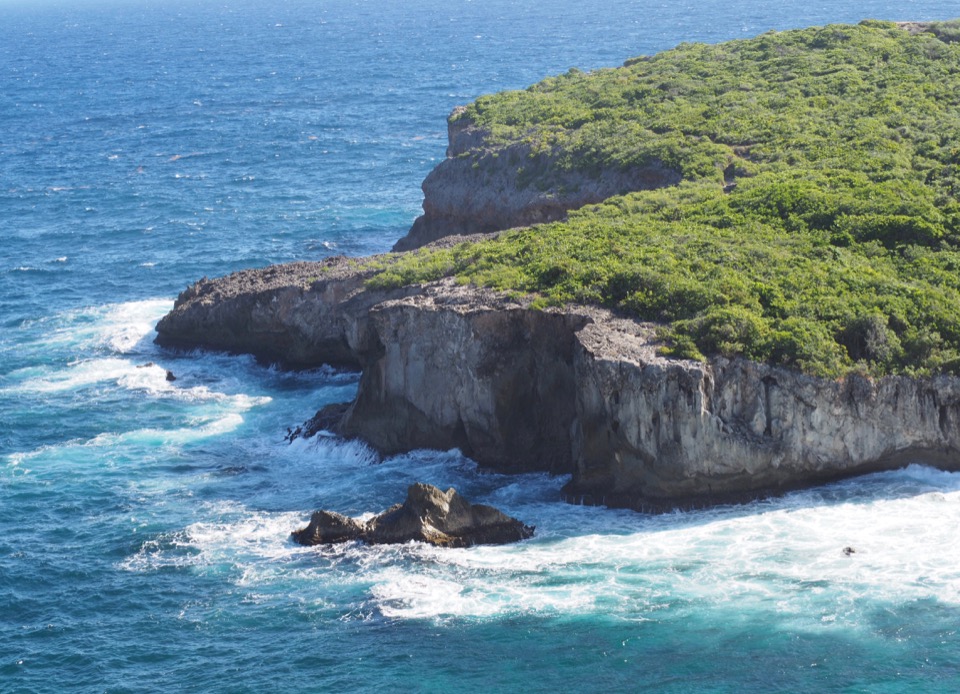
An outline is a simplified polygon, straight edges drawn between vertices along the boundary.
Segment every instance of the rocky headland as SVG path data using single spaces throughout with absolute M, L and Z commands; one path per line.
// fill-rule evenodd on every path
M 724 136 L 681 136 L 658 122 L 663 109 L 650 107 L 650 131 L 630 126 L 636 106 L 619 110 L 615 127 L 593 129 L 595 151 L 616 158 L 627 132 L 638 151 L 671 151 L 676 167 L 653 155 L 599 169 L 559 164 L 584 143 L 592 119 L 575 117 L 561 134 L 548 108 L 541 131 L 568 144 L 537 150 L 530 134 L 509 142 L 457 110 L 450 119 L 448 157 L 424 181 L 424 213 L 395 250 L 421 249 L 366 258 L 294 263 L 201 280 L 184 291 L 157 327 L 159 345 L 249 353 L 297 369 L 333 364 L 363 371 L 354 401 L 325 408 L 300 433 L 323 429 L 364 440 L 386 455 L 419 448 L 459 449 L 482 465 L 508 472 L 544 471 L 571 477 L 563 492 L 568 501 L 655 511 L 741 500 L 920 461 L 960 471 L 960 377 L 949 375 L 882 375 L 955 373 L 960 325 L 950 312 L 958 215 L 936 176 L 929 190 L 858 170 L 826 177 L 816 156 L 828 157 L 830 166 L 870 167 L 880 152 L 905 147 L 915 131 L 852 111 L 836 116 L 869 124 L 870 139 L 842 141 L 826 130 L 817 145 L 782 157 L 785 139 L 762 123 L 730 145 Z M 795 89 L 803 109 L 874 109 L 873 97 L 903 83 L 878 76 L 859 101 L 838 96 L 846 87 L 816 77 L 838 57 L 870 62 L 879 45 L 901 69 L 939 71 L 956 52 L 954 24 L 932 26 L 868 22 L 858 27 L 817 28 L 717 47 L 687 46 L 660 62 L 701 66 L 706 78 L 687 82 L 650 61 L 590 78 L 575 75 L 540 91 L 573 89 L 567 109 L 576 114 L 606 81 L 609 101 L 644 98 L 668 105 L 714 81 L 718 93 L 754 113 L 760 80 L 805 79 L 806 90 L 837 89 L 814 99 Z M 440 245 L 448 250 L 471 234 L 498 243 L 497 230 L 564 218 L 568 211 L 619 193 L 663 188 L 577 214 L 576 226 L 548 225 L 555 247 L 515 236 L 491 250 L 506 262 L 540 262 L 539 288 L 556 296 L 573 271 L 590 280 L 614 310 L 571 301 L 549 308 L 525 291 L 495 292 L 451 276 L 415 277 Z M 580 230 L 609 239 L 609 251 L 574 261 L 552 249 L 586 246 Z M 729 87 L 724 65 L 737 50 L 738 66 L 755 65 L 755 85 Z M 681 111 L 699 133 L 727 122 L 706 107 Z M 372 282 L 385 267 L 407 261 L 414 274 L 403 282 Z M 927 146 L 931 171 L 947 171 L 936 157 L 953 156 Z M 522 99 L 551 104 L 537 94 L 502 97 L 508 110 Z M 771 87 L 770 118 L 784 108 L 778 87 Z M 777 355 L 780 365 L 737 356 L 749 352 Z M 786 119 L 778 125 L 808 136 L 811 126 Z M 669 335 L 686 342 L 690 359 L 679 358 Z M 748 278 L 768 262 L 782 263 L 782 269 Z M 615 266 L 627 252 L 638 253 L 632 265 Z M 791 365 L 806 360 L 820 376 Z M 803 67 L 796 56 L 809 56 L 816 69 Z M 657 328 L 679 316 L 672 333 Z M 903 156 L 888 165 L 907 167 L 911 159 Z M 943 128 L 954 127 L 948 113 L 939 117 Z M 650 266 L 649 257 L 663 257 L 663 267 Z M 792 72 L 780 72 L 788 54 Z M 639 320 L 644 312 L 664 322 Z M 670 243 L 672 256 L 656 256 Z M 898 271 L 903 279 L 880 281 Z
M 653 189 L 679 183 L 681 174 L 656 161 L 623 169 L 608 169 L 587 173 L 560 167 L 557 156 L 535 152 L 533 143 L 525 142 L 501 145 L 491 142 L 489 132 L 476 124 L 458 107 L 448 119 L 448 145 L 446 158 L 427 176 L 422 185 L 424 195 L 423 214 L 417 218 L 409 232 L 394 245 L 393 251 L 408 251 L 452 235 L 469 235 L 492 232 L 562 219 L 568 211 L 630 191 Z
M 361 438 L 386 455 L 422 448 L 458 448 L 482 465 L 506 472 L 545 471 L 572 476 L 564 491 L 568 501 L 650 510 L 696 506 L 751 498 L 853 475 L 899 467 L 916 460 L 960 470 L 960 378 L 850 377 L 838 381 L 741 359 L 713 358 L 704 363 L 660 357 L 654 325 L 618 317 L 604 309 L 581 306 L 541 310 L 489 290 L 459 286 L 451 280 L 390 290 L 368 289 L 362 280 L 371 273 L 369 263 L 338 259 L 245 271 L 214 280 L 204 279 L 182 293 L 173 310 L 158 325 L 158 344 L 177 347 L 202 347 L 253 354 L 300 369 L 333 363 L 362 368 L 357 398 L 326 422 L 339 435 Z

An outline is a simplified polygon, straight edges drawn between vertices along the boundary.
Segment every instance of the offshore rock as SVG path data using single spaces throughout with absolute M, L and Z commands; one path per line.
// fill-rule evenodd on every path
M 490 506 L 479 504 L 471 504 L 452 488 L 444 492 L 434 486 L 422 483 L 415 483 L 409 487 L 406 500 L 364 523 L 331 511 L 318 511 L 314 513 L 308 526 L 291 534 L 295 542 L 306 545 L 327 544 L 358 540 L 371 544 L 395 544 L 417 541 L 443 547 L 465 547 L 484 544 L 505 544 L 529 538 L 533 535 L 534 529 Z
M 360 539 L 366 527 L 362 522 L 332 511 L 318 510 L 312 516 L 308 526 L 292 533 L 292 537 L 297 543 L 308 546 L 346 542 Z
M 395 244 L 393 251 L 411 250 L 450 235 L 472 235 L 563 219 L 568 211 L 620 194 L 678 184 L 681 174 L 656 163 L 647 166 L 624 169 L 605 169 L 590 173 L 565 169 L 550 155 L 533 153 L 532 146 L 524 143 L 498 146 L 491 143 L 487 133 L 462 115 L 463 107 L 455 109 L 448 120 L 448 157 L 430 172 L 422 184 L 424 213 L 416 219 L 409 233 Z

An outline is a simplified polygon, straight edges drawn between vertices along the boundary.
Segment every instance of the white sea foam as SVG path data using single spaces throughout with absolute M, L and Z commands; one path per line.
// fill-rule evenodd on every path
M 100 434 L 84 444 L 88 446 L 103 447 L 137 445 L 147 445 L 152 447 L 178 445 L 228 433 L 238 428 L 244 421 L 242 415 L 234 413 L 210 420 L 199 420 L 192 426 L 170 429 L 143 428 L 117 434 L 110 433 Z
M 119 564 L 123 569 L 135 571 L 150 571 L 164 568 L 187 566 L 216 569 L 227 565 L 235 570 L 239 584 L 263 583 L 247 576 L 246 572 L 255 577 L 263 572 L 255 567 L 269 566 L 271 562 L 290 558 L 305 550 L 289 541 L 290 531 L 302 524 L 301 513 L 266 513 L 249 511 L 241 505 L 231 502 L 202 503 L 198 510 L 209 519 L 194 523 L 182 530 L 163 534 L 156 538 L 145 541 L 136 553 Z
M 862 619 L 856 607 L 866 594 L 875 602 L 899 603 L 930 598 L 960 606 L 960 569 L 953 560 L 960 555 L 960 495 L 957 475 L 915 467 L 899 473 L 888 473 L 875 499 L 830 504 L 800 494 L 772 504 L 656 517 L 635 516 L 636 531 L 620 534 L 590 533 L 555 541 L 535 540 L 513 546 L 451 551 L 424 550 L 433 563 L 427 577 L 412 577 L 393 571 L 377 574 L 372 592 L 383 614 L 393 617 L 478 617 L 532 611 L 566 613 L 613 611 L 625 618 L 648 619 L 670 602 L 733 607 L 747 611 L 768 611 L 798 628 L 856 628 Z M 939 488 L 900 498 L 884 498 L 883 494 L 918 482 Z
M 77 362 L 60 369 L 20 380 L 13 385 L 5 387 L 3 391 L 43 393 L 60 393 L 80 390 L 95 385 L 114 385 L 122 389 L 141 392 L 154 397 L 163 397 L 188 402 L 222 403 L 234 411 L 241 412 L 270 402 L 272 398 L 265 396 L 253 396 L 241 393 L 230 395 L 212 390 L 207 385 L 183 386 L 177 381 L 168 381 L 166 369 L 153 363 L 139 364 L 120 358 L 108 358 Z M 31 369 L 28 373 L 35 373 L 37 369 Z M 24 375 L 23 372 L 12 376 Z
M 237 585 L 263 601 L 274 593 L 297 594 L 348 615 L 364 611 L 357 606 L 363 602 L 385 617 L 400 619 L 497 618 L 520 614 L 608 614 L 632 621 L 655 620 L 664 609 L 725 609 L 752 614 L 763 613 L 796 629 L 863 629 L 863 597 L 869 595 L 871 604 L 901 604 L 926 598 L 960 606 L 960 570 L 953 560 L 960 555 L 960 481 L 956 475 L 915 467 L 875 479 L 877 490 L 868 500 L 832 501 L 816 494 L 800 494 L 764 504 L 654 517 L 600 509 L 582 509 L 564 505 L 520 507 L 515 514 L 533 513 L 542 527 L 535 539 L 514 545 L 447 550 L 416 544 L 370 547 L 354 543 L 327 548 L 303 548 L 291 543 L 288 533 L 304 524 L 310 511 L 267 513 L 233 505 L 218 506 L 210 519 L 193 524 L 156 545 L 148 543 L 123 565 L 130 570 L 149 570 L 176 565 L 231 572 Z M 895 490 L 919 484 L 931 488 L 902 496 Z M 836 485 L 827 491 L 841 495 L 852 490 Z M 582 523 L 583 533 L 571 528 Z
M 24 380 L 17 386 L 7 390 L 17 390 L 22 392 L 53 393 L 76 390 L 92 384 L 107 382 L 118 382 L 122 379 L 133 380 L 135 366 L 124 359 L 112 358 L 108 359 L 95 359 L 73 363 L 60 370 L 49 371 L 43 375 Z M 157 367 L 151 367 L 136 375 L 145 383 L 150 380 L 165 379 L 165 372 Z
M 107 351 L 117 354 L 126 354 L 152 351 L 152 341 L 155 336 L 154 325 L 172 306 L 170 299 L 152 299 L 70 311 L 53 317 L 27 322 L 22 326 L 43 330 L 36 335 L 37 345 L 47 352 L 52 347 L 65 348 L 76 354 Z
M 58 464 L 72 452 L 88 449 L 119 449 L 136 450 L 144 447 L 153 448 L 172 445 L 177 446 L 230 432 L 240 426 L 244 420 L 241 414 L 231 413 L 215 418 L 199 418 L 188 426 L 168 429 L 142 428 L 119 433 L 107 432 L 99 434 L 89 439 L 75 439 L 56 444 L 43 445 L 33 450 L 16 452 L 6 456 L 7 463 L 13 466 L 19 466 L 28 462 L 46 462 Z
M 155 336 L 154 327 L 159 318 L 172 307 L 168 299 L 155 299 L 114 305 L 110 307 L 99 324 L 96 336 L 102 344 L 106 345 L 116 352 L 125 354 L 136 351 L 143 351 L 142 346 L 150 344 Z

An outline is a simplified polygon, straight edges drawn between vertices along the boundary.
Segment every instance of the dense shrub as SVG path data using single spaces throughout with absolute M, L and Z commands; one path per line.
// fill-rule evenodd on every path
M 558 168 L 589 172 L 660 162 L 683 174 L 680 185 L 613 198 L 570 214 L 567 221 L 504 233 L 496 240 L 410 254 L 385 264 L 373 284 L 404 284 L 453 275 L 463 281 L 537 297 L 537 306 L 590 301 L 660 324 L 666 352 L 696 359 L 705 354 L 742 355 L 834 377 L 854 368 L 872 373 L 960 373 L 960 42 L 960 22 L 937 23 L 914 36 L 888 22 L 867 21 L 858 26 L 833 26 L 778 33 L 718 45 L 686 44 L 658 55 L 630 60 L 622 68 L 586 74 L 575 70 L 520 91 L 481 97 L 462 114 L 491 133 L 489 145 L 497 149 L 521 141 L 535 144 L 535 155 L 552 166 L 531 167 L 526 183 L 548 189 Z

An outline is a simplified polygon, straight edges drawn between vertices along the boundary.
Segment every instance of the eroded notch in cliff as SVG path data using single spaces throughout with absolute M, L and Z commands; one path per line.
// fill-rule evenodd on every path
M 762 380 L 764 391 L 763 403 L 764 407 L 765 425 L 763 435 L 766 437 L 772 437 L 772 420 L 773 420 L 771 399 L 774 391 L 778 386 L 776 379 L 771 376 L 765 376 Z

